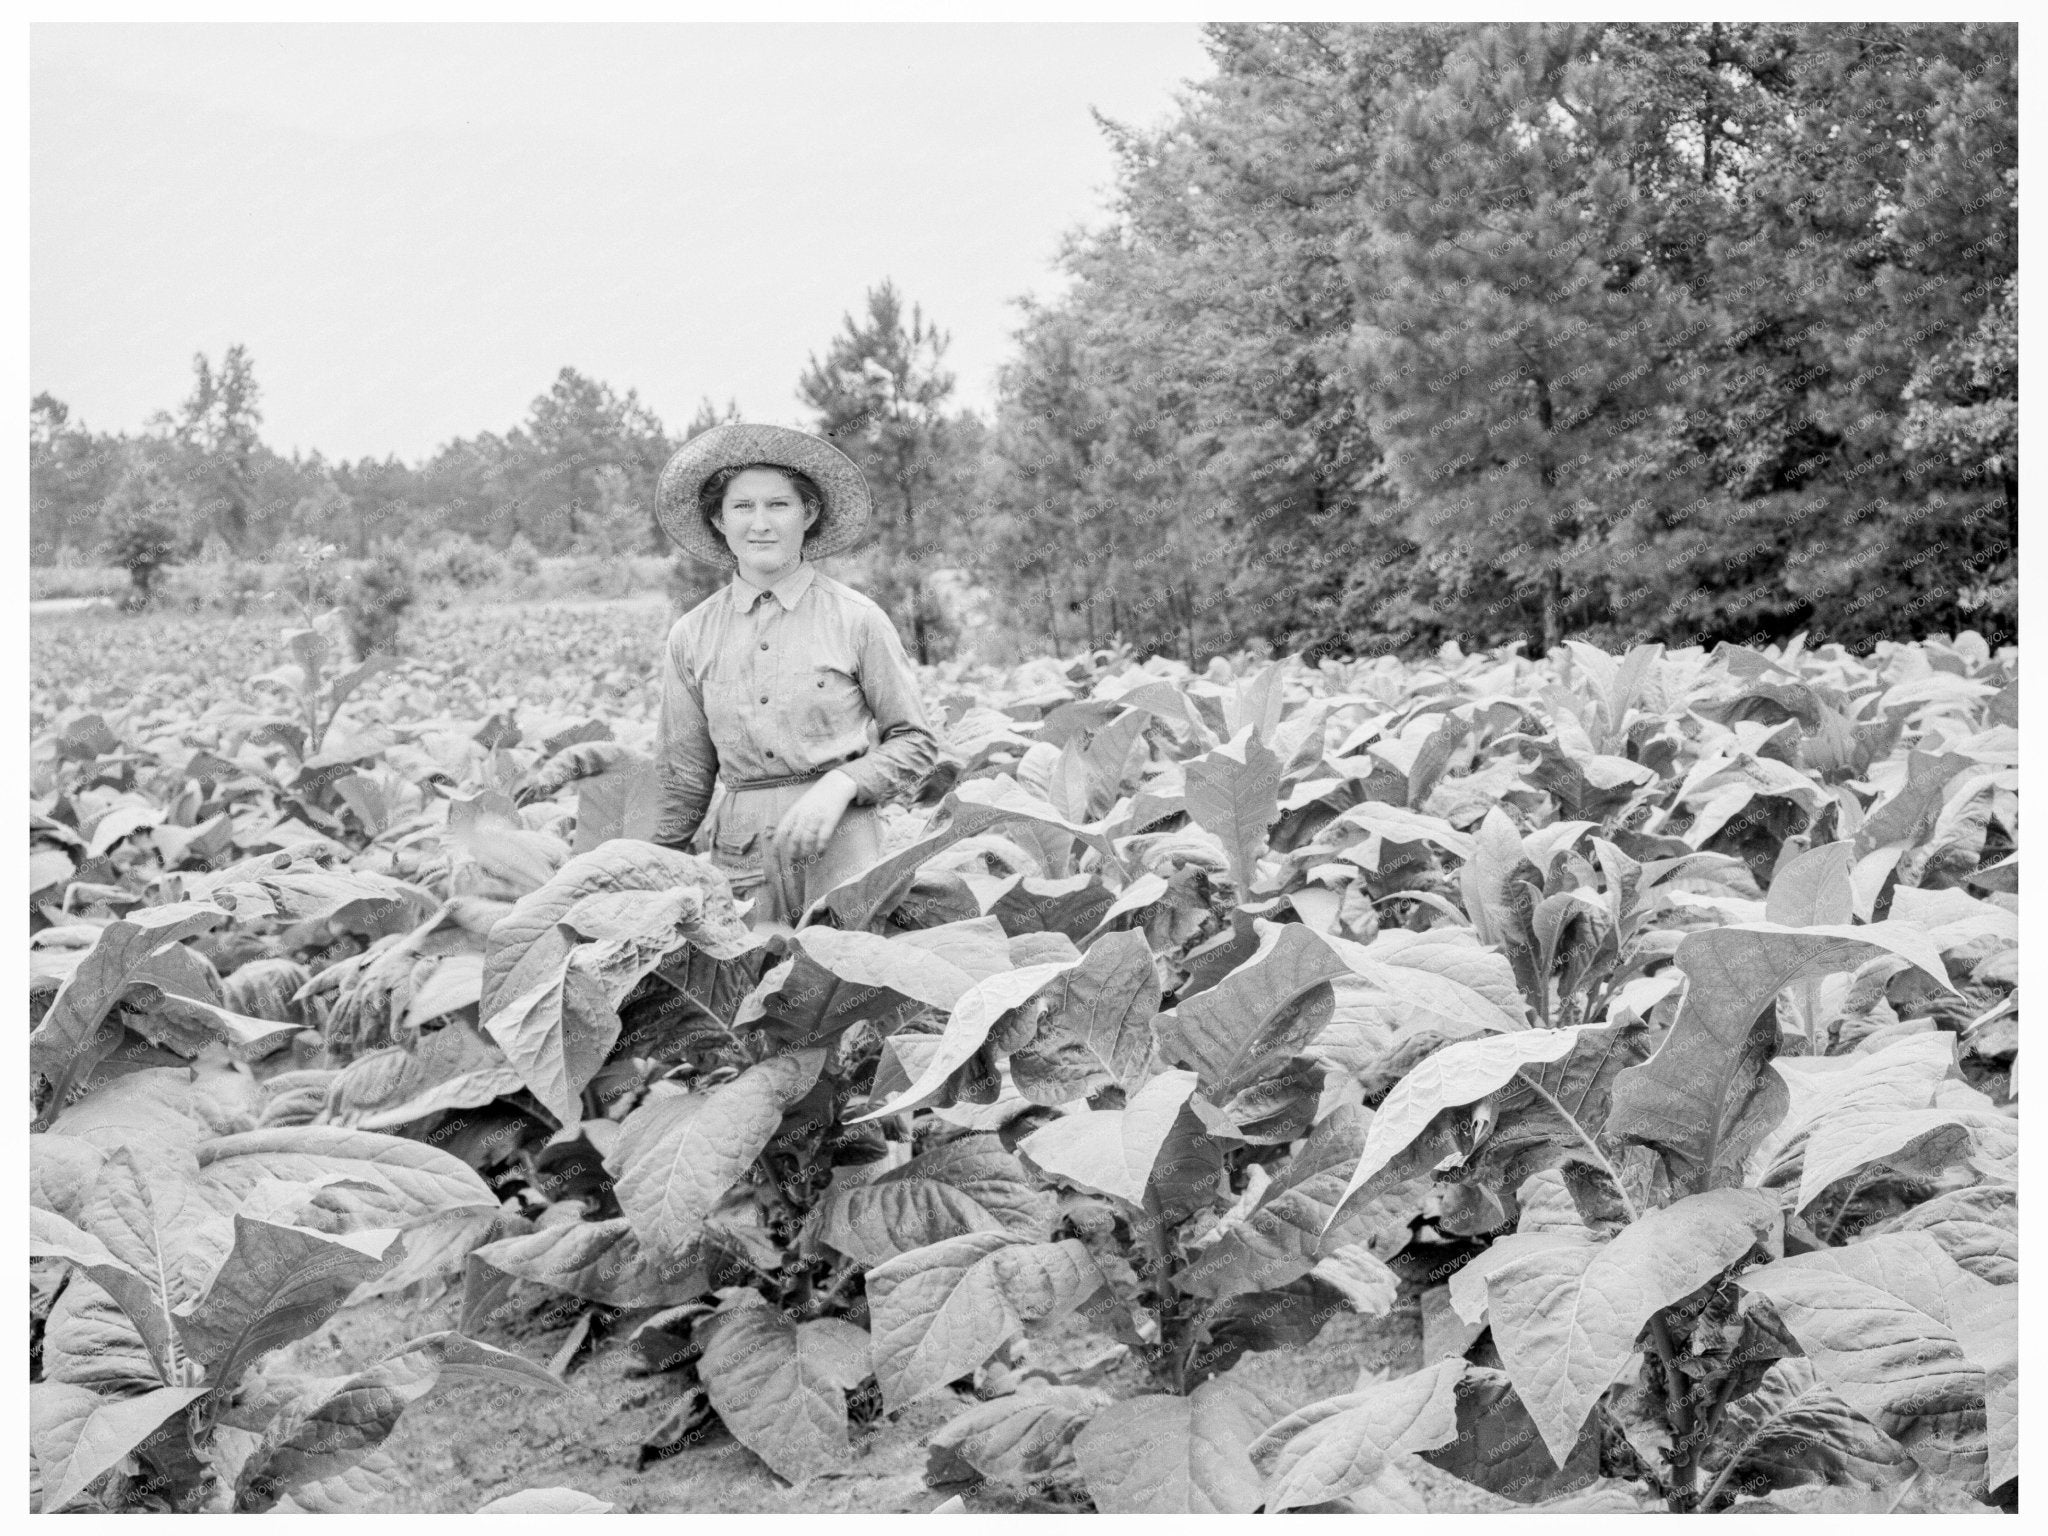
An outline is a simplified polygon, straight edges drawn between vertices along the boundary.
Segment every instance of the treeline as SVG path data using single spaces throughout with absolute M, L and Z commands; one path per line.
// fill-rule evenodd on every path
M 262 443 L 260 393 L 250 356 L 236 345 L 216 369 L 203 355 L 195 359 L 193 392 L 175 413 L 159 413 L 141 434 L 99 434 L 72 420 L 65 404 L 42 394 L 31 402 L 31 554 L 39 562 L 100 549 L 122 526 L 146 516 L 171 524 L 188 556 L 209 547 L 225 556 L 257 557 L 297 538 L 332 543 L 359 558 L 392 537 L 442 534 L 504 545 L 522 537 L 542 552 L 644 552 L 662 538 L 651 514 L 652 484 L 676 443 L 639 400 L 566 368 L 511 431 L 452 441 L 416 468 L 394 458 L 331 462 L 318 452 L 286 458 Z
M 1179 633 L 1189 654 L 1233 633 L 1344 651 L 1527 640 L 1538 651 L 1565 634 L 1674 641 L 1809 633 L 1843 641 L 2015 624 L 2017 140 L 2016 30 L 2009 26 L 1713 25 L 1217 26 L 1208 32 L 1216 69 L 1163 132 L 1111 131 L 1121 157 L 1119 216 L 1066 251 L 1073 291 L 1028 318 L 994 431 L 993 499 L 1023 514 L 1003 524 L 1011 569 L 1041 584 L 1062 643 Z
M 978 583 L 1018 641 L 1063 651 L 1121 641 L 1191 660 L 1259 638 L 1281 649 L 1354 654 L 1584 635 L 1610 644 L 1788 637 L 1856 643 L 1975 627 L 1994 640 L 2017 638 L 2017 37 L 2011 25 L 1592 25 L 1226 25 L 1207 30 L 1215 75 L 1186 89 L 1174 121 L 1146 134 L 1103 122 L 1120 158 L 1114 218 L 1066 241 L 1064 297 L 1025 309 L 992 422 L 952 408 L 945 337 L 884 283 L 798 383 L 817 424 L 863 462 L 878 490 L 877 533 L 854 570 L 927 658 L 947 654 L 960 582 Z M 727 414 L 709 406 L 673 437 L 638 400 L 566 369 L 510 432 L 451 443 L 422 465 L 279 457 L 261 445 L 251 365 L 237 349 L 215 370 L 200 360 L 191 400 L 134 438 L 86 432 L 45 396 L 31 407 L 34 554 L 97 548 L 124 519 L 171 517 L 188 544 L 243 552 L 306 536 L 362 553 L 398 527 L 564 552 L 658 551 L 651 486 L 675 444 Z

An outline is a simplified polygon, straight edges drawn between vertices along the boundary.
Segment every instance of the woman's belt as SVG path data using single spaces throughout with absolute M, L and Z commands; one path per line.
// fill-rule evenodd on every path
M 724 781 L 728 791 L 750 790 L 785 786 L 811 782 L 821 778 L 833 769 L 825 768 L 806 773 L 735 781 Z

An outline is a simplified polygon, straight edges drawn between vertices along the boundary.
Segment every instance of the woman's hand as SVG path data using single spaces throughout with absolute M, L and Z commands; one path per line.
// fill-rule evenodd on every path
M 858 792 L 858 786 L 849 775 L 833 770 L 818 781 L 786 813 L 771 833 L 785 859 L 797 863 L 807 863 L 821 854 L 835 833 L 846 809 Z

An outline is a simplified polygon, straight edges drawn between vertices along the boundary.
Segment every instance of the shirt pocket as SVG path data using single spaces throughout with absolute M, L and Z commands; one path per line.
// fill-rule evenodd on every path
M 822 744 L 857 735 L 864 737 L 864 727 L 870 710 L 858 679 L 849 671 L 837 666 L 813 665 L 799 673 L 796 701 L 796 726 L 807 742 Z
M 718 854 L 736 858 L 747 855 L 757 847 L 763 829 L 755 818 L 738 813 L 730 795 L 721 805 L 712 829 L 711 847 Z

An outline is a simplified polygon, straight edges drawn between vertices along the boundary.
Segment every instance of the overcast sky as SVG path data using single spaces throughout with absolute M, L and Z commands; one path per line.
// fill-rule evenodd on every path
M 952 334 L 960 402 L 986 409 L 1017 318 L 1013 298 L 1059 290 L 1051 265 L 1062 231 L 1105 218 L 1114 162 L 1088 110 L 1147 127 L 1170 115 L 1177 86 L 1210 72 L 1194 25 L 975 25 L 895 26 L 36 26 L 31 49 L 31 390 L 52 392 L 96 430 L 135 429 L 188 392 L 192 354 L 246 344 L 257 366 L 267 441 L 277 448 L 418 459 L 452 437 L 509 429 L 564 364 L 639 394 L 674 429 L 704 396 L 735 397 L 749 419 L 802 423 L 796 377 L 885 275 Z

